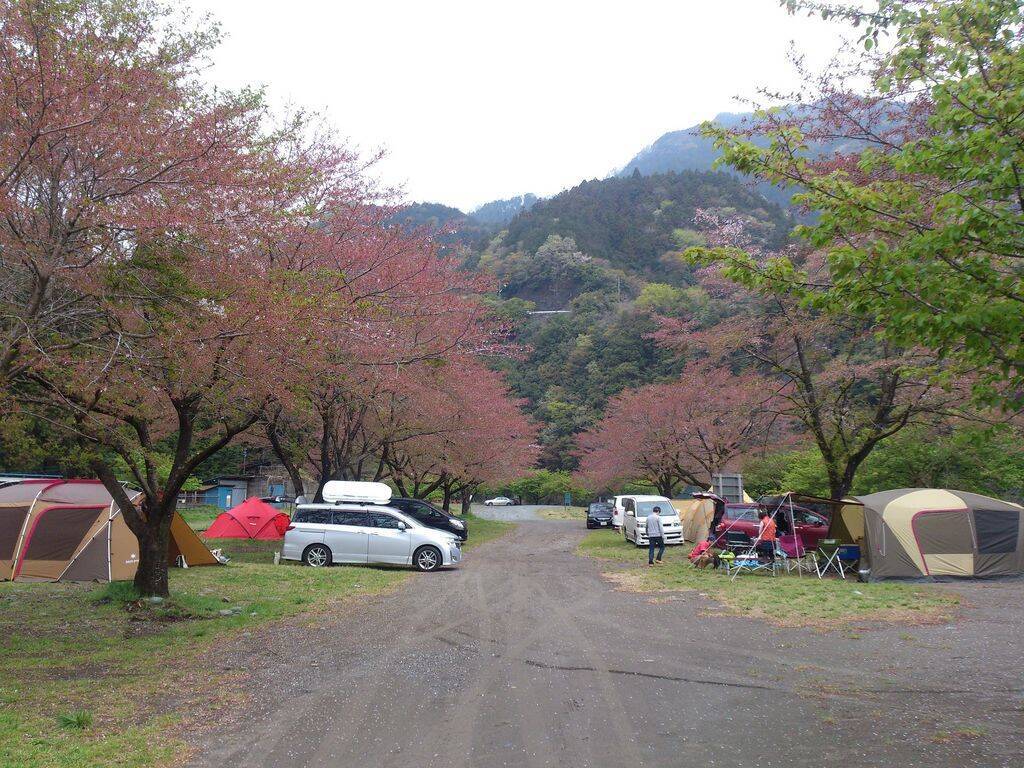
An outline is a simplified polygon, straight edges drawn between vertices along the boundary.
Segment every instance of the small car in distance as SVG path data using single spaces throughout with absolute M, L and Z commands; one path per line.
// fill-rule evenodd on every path
M 285 533 L 281 554 L 282 559 L 298 560 L 310 567 L 326 567 L 336 563 L 410 565 L 422 571 L 433 571 L 456 564 L 462 560 L 461 544 L 458 537 L 448 532 L 431 528 L 387 505 L 392 490 L 384 484 L 340 481 L 331 481 L 325 485 L 323 492 L 324 503 L 299 503 Z
M 500 496 L 490 499 L 484 501 L 485 506 L 510 506 L 515 505 L 515 501 L 505 496 Z
M 586 526 L 588 529 L 604 527 L 612 527 L 613 505 L 607 502 L 596 502 L 589 505 L 586 517 Z

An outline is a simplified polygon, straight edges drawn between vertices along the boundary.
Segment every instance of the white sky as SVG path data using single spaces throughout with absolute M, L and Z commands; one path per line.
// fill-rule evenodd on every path
M 744 109 L 734 98 L 754 95 L 758 85 L 785 88 L 796 81 L 786 55 L 791 41 L 812 63 L 825 61 L 837 48 L 836 29 L 817 20 L 791 17 L 773 0 L 622 0 L 618 2 L 451 0 L 190 0 L 195 12 L 209 11 L 222 25 L 228 39 L 215 55 L 211 80 L 222 85 L 263 84 L 276 104 L 289 103 L 320 111 L 353 143 L 367 150 L 383 146 L 389 154 L 376 171 L 386 183 L 404 185 L 408 199 L 441 202 L 468 210 L 486 201 L 529 192 L 547 196 L 587 178 L 603 177 L 665 132 L 691 126 L 720 112 Z

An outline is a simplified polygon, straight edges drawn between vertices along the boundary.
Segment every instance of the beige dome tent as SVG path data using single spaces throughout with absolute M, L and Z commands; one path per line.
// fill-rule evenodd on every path
M 708 537 L 710 525 L 714 515 L 714 502 L 708 498 L 682 500 L 676 499 L 671 501 L 671 505 L 679 515 L 683 540 L 695 542 L 702 541 Z
M 112 581 L 133 579 L 138 563 L 138 543 L 111 496 L 97 480 L 22 480 L 0 486 L 0 580 L 35 581 Z M 183 519 L 176 512 L 172 522 L 169 560 L 173 564 L 180 555 L 189 566 L 212 565 L 219 562 Z
M 1024 573 L 1024 530 L 1020 524 L 1024 508 L 1019 505 L 967 492 L 936 489 L 897 489 L 854 498 L 837 505 L 831 518 L 829 536 L 845 543 L 858 543 L 861 548 L 861 574 L 868 579 L 939 577 L 980 577 L 1014 575 Z M 800 497 L 794 497 L 794 503 L 801 504 Z

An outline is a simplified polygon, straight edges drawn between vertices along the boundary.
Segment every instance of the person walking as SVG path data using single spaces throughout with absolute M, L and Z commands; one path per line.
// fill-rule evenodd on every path
M 663 556 L 665 551 L 665 547 L 663 531 L 660 515 L 661 510 L 659 506 L 654 506 L 652 512 L 646 519 L 646 532 L 648 540 L 649 552 L 649 566 L 659 565 L 663 564 Z M 655 549 L 659 549 L 655 560 Z

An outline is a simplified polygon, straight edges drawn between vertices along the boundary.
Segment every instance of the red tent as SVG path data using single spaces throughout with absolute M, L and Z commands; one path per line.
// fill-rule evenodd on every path
M 203 535 L 210 538 L 281 539 L 291 520 L 286 514 L 255 497 L 252 497 L 232 509 L 221 513 Z

